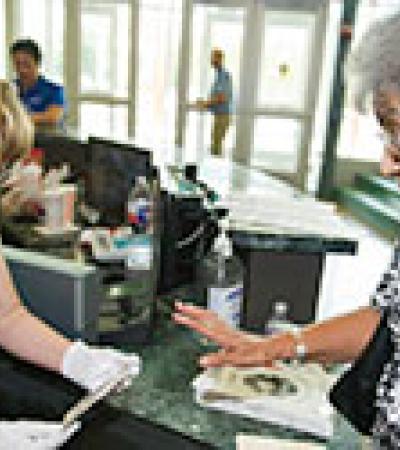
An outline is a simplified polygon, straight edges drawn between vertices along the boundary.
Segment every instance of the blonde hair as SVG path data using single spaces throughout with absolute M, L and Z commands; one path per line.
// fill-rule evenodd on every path
M 0 80 L 0 158 L 7 154 L 16 157 L 24 155 L 32 148 L 34 139 L 34 129 L 33 124 L 28 115 L 17 98 L 16 94 L 14 90 L 7 81 Z

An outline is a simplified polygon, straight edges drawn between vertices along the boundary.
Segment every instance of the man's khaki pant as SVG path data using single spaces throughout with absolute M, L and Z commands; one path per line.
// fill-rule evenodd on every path
M 222 148 L 225 137 L 227 132 L 230 125 L 230 114 L 214 114 L 214 120 L 211 139 L 211 154 L 214 156 L 222 156 Z

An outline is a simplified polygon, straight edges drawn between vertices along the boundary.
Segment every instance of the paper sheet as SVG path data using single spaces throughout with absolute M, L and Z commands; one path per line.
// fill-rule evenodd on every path
M 236 441 L 236 449 L 239 450 L 308 450 L 321 450 L 326 449 L 326 446 L 322 444 L 307 443 L 297 442 L 293 442 L 280 439 L 266 438 L 257 436 L 243 435 L 238 435 Z

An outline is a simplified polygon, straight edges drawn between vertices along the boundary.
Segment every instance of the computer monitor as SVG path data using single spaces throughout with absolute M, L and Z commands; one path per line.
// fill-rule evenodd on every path
M 35 145 L 44 151 L 44 165 L 46 170 L 51 168 L 58 167 L 65 163 L 70 165 L 72 177 L 78 177 L 84 174 L 87 167 L 90 163 L 90 146 L 86 143 L 82 142 L 78 139 L 63 135 L 37 135 Z
M 85 190 L 86 203 L 100 212 L 100 222 L 104 225 L 112 226 L 121 224 L 125 218 L 125 206 L 132 184 L 137 176 L 151 176 L 152 171 L 151 160 L 151 153 L 147 150 L 106 140 L 94 138 L 90 138 L 89 142 L 91 149 L 91 161 L 87 175 Z
M 137 146 L 130 143 L 125 143 L 92 136 L 90 136 L 87 141 L 92 148 L 98 148 L 98 146 L 102 146 L 114 149 L 117 153 L 119 149 L 125 156 L 126 163 L 130 165 L 128 169 L 134 170 L 137 175 L 142 175 L 147 177 L 151 176 L 153 166 L 152 161 L 152 154 L 149 149 Z M 128 154 L 123 152 L 130 152 Z

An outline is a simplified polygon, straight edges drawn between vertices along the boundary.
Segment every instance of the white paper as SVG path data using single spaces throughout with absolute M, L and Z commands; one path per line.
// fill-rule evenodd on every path
M 254 419 L 279 425 L 305 432 L 324 438 L 329 438 L 332 434 L 332 416 L 333 410 L 328 401 L 327 395 L 336 377 L 329 376 L 321 367 L 314 364 L 305 365 L 285 365 L 280 371 L 283 377 L 289 379 L 297 388 L 297 393 L 293 394 L 274 396 L 263 396 L 244 399 L 240 398 L 214 401 L 204 401 L 203 395 L 210 391 L 216 391 L 218 387 L 208 371 L 203 372 L 194 382 L 196 401 L 202 406 L 225 411 L 231 413 L 250 417 Z M 261 368 L 259 370 L 269 370 Z
M 326 449 L 326 445 L 319 444 L 299 442 L 293 442 L 281 439 L 266 438 L 257 436 L 238 435 L 236 441 L 236 449 L 239 450 L 308 450 L 321 450 Z

